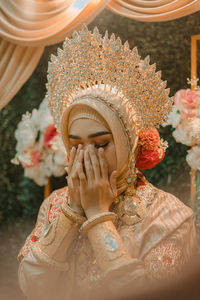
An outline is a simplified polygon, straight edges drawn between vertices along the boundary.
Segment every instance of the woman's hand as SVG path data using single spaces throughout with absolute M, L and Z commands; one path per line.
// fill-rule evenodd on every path
M 79 145 L 77 151 L 75 147 L 72 147 L 69 158 L 69 165 L 67 169 L 68 176 L 67 178 L 69 193 L 70 197 L 69 202 L 69 206 L 74 210 L 81 215 L 85 214 L 81 205 L 80 194 L 80 190 L 78 173 L 78 169 L 79 163 L 83 165 L 83 160 L 84 154 L 82 149 L 82 145 Z
M 83 164 L 79 162 L 78 165 L 78 174 L 80 182 L 80 189 L 81 205 L 84 210 L 87 217 L 89 218 L 97 214 L 104 212 L 108 212 L 110 206 L 116 197 L 117 196 L 116 181 L 116 171 L 113 171 L 109 179 L 108 174 L 108 167 L 105 158 L 104 153 L 104 149 L 100 148 L 98 152 L 98 158 L 95 152 L 94 147 L 91 144 L 84 152 L 84 160 L 85 174 L 83 168 Z

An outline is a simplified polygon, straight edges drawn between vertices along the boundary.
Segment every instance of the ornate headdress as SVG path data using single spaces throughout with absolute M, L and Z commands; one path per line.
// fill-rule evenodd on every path
M 79 34 L 75 31 L 72 39 L 66 38 L 63 45 L 63 50 L 58 48 L 58 56 L 52 55 L 49 64 L 47 90 L 47 97 L 49 101 L 49 106 L 55 121 L 55 124 L 59 131 L 59 124 L 62 114 L 69 105 L 85 90 L 88 94 L 95 88 L 99 88 L 109 90 L 111 94 L 119 95 L 122 101 L 127 104 L 128 110 L 134 111 L 136 128 L 145 130 L 157 127 L 161 124 L 166 121 L 168 113 L 170 112 L 173 100 L 168 97 L 169 93 L 169 89 L 165 89 L 166 83 L 161 80 L 161 72 L 155 72 L 156 67 L 155 64 L 149 66 L 149 58 L 141 60 L 136 47 L 130 51 L 128 41 L 123 46 L 120 38 L 115 39 L 114 33 L 109 39 L 107 31 L 103 38 L 96 27 L 92 34 L 84 24 Z M 105 101 L 109 102 L 109 98 L 103 97 Z
M 130 151 L 128 161 L 129 170 L 125 177 L 127 183 L 130 184 L 135 181 L 136 177 L 135 168 L 135 149 L 141 130 L 146 130 L 154 128 L 165 122 L 172 106 L 172 100 L 169 96 L 169 89 L 165 89 L 166 83 L 161 80 L 161 72 L 155 72 L 156 67 L 155 64 L 149 66 L 149 57 L 141 61 L 136 48 L 130 51 L 128 41 L 123 46 L 120 38 L 115 39 L 114 33 L 109 39 L 107 31 L 103 38 L 96 27 L 93 32 L 88 31 L 87 27 L 84 25 L 79 33 L 74 32 L 72 39 L 66 38 L 63 45 L 63 50 L 58 49 L 57 56 L 52 55 L 49 64 L 47 90 L 47 97 L 49 101 L 49 106 L 55 121 L 58 131 L 61 131 L 65 145 L 68 149 L 66 121 L 70 110 L 69 107 L 86 100 L 89 106 L 95 105 L 96 101 L 99 102 L 98 108 L 103 110 L 106 106 L 117 116 L 128 142 Z

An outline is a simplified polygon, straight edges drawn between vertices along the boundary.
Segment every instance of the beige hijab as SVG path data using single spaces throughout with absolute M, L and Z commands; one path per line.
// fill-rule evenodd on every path
M 113 110 L 111 110 L 109 106 L 104 103 L 100 101 L 97 95 L 82 95 L 71 105 L 67 107 L 62 116 L 61 121 L 61 133 L 64 144 L 68 153 L 69 153 L 69 138 L 68 140 L 69 129 L 72 123 L 76 119 L 85 118 L 94 119 L 104 125 L 108 129 L 112 132 L 113 137 L 115 145 L 117 162 L 117 186 L 118 194 L 122 193 L 126 189 L 128 185 L 126 179 L 128 175 L 128 169 L 130 157 L 130 148 L 125 130 L 122 125 L 119 118 Z M 136 134 L 134 129 L 134 140 L 136 145 Z M 115 106 L 116 104 L 116 98 L 115 100 Z

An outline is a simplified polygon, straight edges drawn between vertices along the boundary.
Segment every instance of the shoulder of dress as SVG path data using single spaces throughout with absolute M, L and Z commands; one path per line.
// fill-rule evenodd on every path
M 147 184 L 137 187 L 136 193 L 147 205 L 147 207 L 151 205 L 151 209 L 154 210 L 156 209 L 159 212 L 165 210 L 171 213 L 176 212 L 180 212 L 179 213 L 183 218 L 187 218 L 193 216 L 193 212 L 191 208 L 186 205 L 174 195 L 162 190 L 155 187 L 152 184 L 148 183 Z
M 192 220 L 193 213 L 192 209 L 187 206 L 175 196 L 169 193 L 159 189 L 151 185 L 150 185 L 146 192 L 144 191 L 144 193 L 142 197 L 144 197 L 144 194 L 150 198 L 151 204 L 149 208 L 148 212 L 144 221 L 144 225 L 145 224 L 149 226 L 154 224 L 159 226 L 159 228 L 163 228 L 166 232 L 171 232 L 177 228 L 187 220 Z
M 186 219 L 190 217 L 192 217 L 193 213 L 192 209 L 184 203 L 174 195 L 172 194 L 156 188 L 157 192 L 157 199 L 156 199 L 155 206 L 158 205 L 157 206 L 160 205 L 160 208 L 167 208 L 169 212 L 175 212 L 179 214 L 181 218 L 182 219 Z M 158 204 L 157 204 L 156 202 L 158 202 Z

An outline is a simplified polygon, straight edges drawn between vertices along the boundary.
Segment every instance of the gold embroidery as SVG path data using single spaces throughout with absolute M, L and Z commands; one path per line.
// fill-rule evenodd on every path
M 170 279 L 172 275 L 175 275 L 180 270 L 181 266 L 185 263 L 185 259 L 183 254 L 180 248 L 177 247 L 174 242 L 171 242 L 167 241 L 163 243 L 152 249 L 147 255 L 144 261 L 147 269 L 150 273 L 152 277 L 157 279 L 162 278 L 168 278 Z

